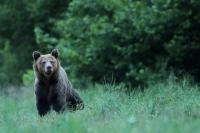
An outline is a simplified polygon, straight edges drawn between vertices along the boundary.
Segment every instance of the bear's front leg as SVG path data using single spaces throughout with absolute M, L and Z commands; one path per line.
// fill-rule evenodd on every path
M 49 111 L 50 110 L 50 106 L 48 102 L 46 100 L 42 100 L 40 99 L 39 101 L 39 98 L 36 102 L 36 104 L 38 112 L 39 115 L 42 116 L 46 115 Z
M 65 97 L 63 96 L 55 96 L 52 101 L 53 110 L 54 110 L 58 113 L 62 113 L 65 109 L 65 103 L 66 105 Z
M 58 113 L 62 113 L 65 109 L 65 101 L 61 100 L 62 101 L 58 100 L 54 103 L 53 104 L 53 110 L 54 110 Z
M 35 88 L 36 88 L 35 94 L 36 98 L 36 105 L 38 113 L 40 116 L 44 116 L 46 114 L 50 111 L 50 105 L 47 98 L 48 98 L 47 93 L 47 92 L 43 90 L 47 90 L 46 89 L 42 89 L 41 85 L 40 87 L 39 84 L 40 83 L 36 84 Z

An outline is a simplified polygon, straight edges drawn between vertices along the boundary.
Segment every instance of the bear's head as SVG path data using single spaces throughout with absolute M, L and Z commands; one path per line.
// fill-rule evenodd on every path
M 47 78 L 51 77 L 54 74 L 58 71 L 59 67 L 59 63 L 58 56 L 59 54 L 57 49 L 55 49 L 49 54 L 42 54 L 38 51 L 34 51 L 32 55 L 34 60 L 34 68 L 36 72 L 37 73 L 46 77 Z

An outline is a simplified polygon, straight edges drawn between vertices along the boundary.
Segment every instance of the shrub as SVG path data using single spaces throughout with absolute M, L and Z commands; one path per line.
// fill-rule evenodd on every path
M 35 78 L 33 70 L 27 70 L 26 73 L 23 74 L 22 79 L 24 85 L 26 86 L 30 86 L 34 84 L 34 80 Z
M 16 71 L 16 68 L 15 67 L 17 63 L 16 57 L 10 50 L 10 42 L 8 41 L 7 40 L 5 44 L 4 44 L 2 49 L 0 49 L 0 58 L 1 56 L 0 63 L 0 85 L 7 85 L 14 82 L 19 84 L 19 82 L 18 78 L 20 78 L 20 76 L 19 75 L 15 75 Z

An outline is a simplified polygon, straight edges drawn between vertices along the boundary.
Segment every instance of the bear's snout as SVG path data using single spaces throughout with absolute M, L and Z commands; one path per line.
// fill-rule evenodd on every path
M 45 72 L 48 76 L 49 75 L 53 72 L 53 68 L 51 63 L 50 62 L 46 62 L 45 67 Z
M 47 66 L 47 70 L 51 70 L 52 68 L 52 66 Z

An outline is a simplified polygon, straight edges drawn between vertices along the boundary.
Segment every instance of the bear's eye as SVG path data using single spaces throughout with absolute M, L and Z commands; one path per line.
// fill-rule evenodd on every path
M 43 66 L 46 62 L 44 61 L 42 61 Z
M 55 61 L 50 61 L 51 64 L 55 63 L 53 62 Z

